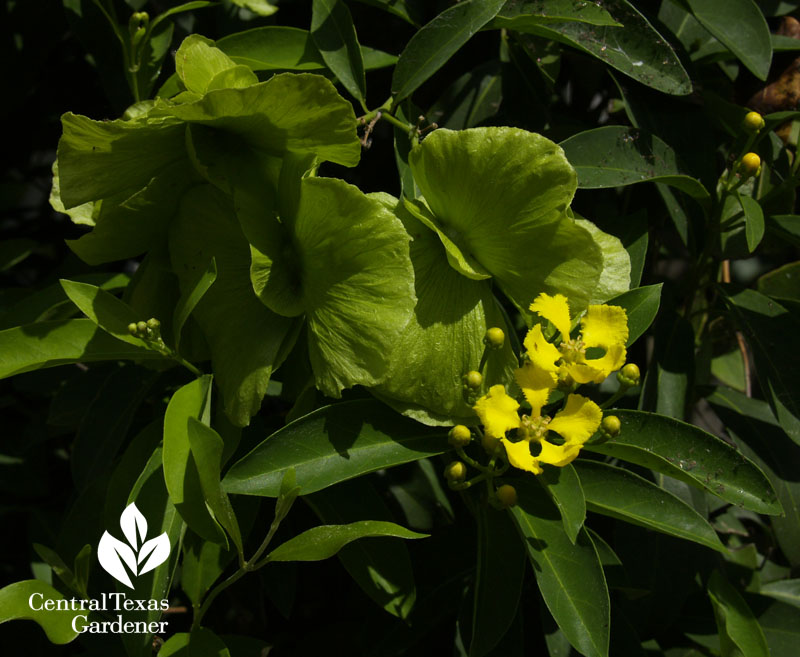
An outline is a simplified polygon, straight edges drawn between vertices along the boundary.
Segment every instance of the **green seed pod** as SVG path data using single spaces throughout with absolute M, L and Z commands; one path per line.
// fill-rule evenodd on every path
M 472 438 L 470 429 L 464 425 L 457 425 L 452 428 L 448 434 L 448 440 L 449 444 L 455 447 L 463 447 L 469 444 Z

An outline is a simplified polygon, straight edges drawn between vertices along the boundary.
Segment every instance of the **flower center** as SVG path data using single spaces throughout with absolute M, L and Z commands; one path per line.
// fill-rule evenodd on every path
M 517 430 L 517 436 L 524 440 L 530 442 L 534 441 L 541 442 L 548 431 L 547 427 L 551 420 L 550 416 L 541 416 L 533 418 L 524 414 L 521 418 L 521 422 L 520 426 Z
M 573 339 L 566 340 L 561 343 L 558 348 L 563 358 L 566 363 L 575 363 L 582 362 L 585 355 L 585 346 L 581 334 L 579 336 Z

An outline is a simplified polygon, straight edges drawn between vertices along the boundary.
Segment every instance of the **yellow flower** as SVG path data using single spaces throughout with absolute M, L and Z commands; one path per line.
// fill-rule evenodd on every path
M 541 325 L 534 326 L 528 333 L 524 341 L 530 362 L 534 367 L 551 373 L 562 379 L 572 380 L 578 383 L 600 383 L 612 372 L 623 366 L 625 362 L 628 331 L 626 311 L 622 307 L 605 305 L 590 305 L 581 321 L 581 333 L 574 339 L 570 338 L 571 323 L 567 298 L 559 294 L 552 296 L 542 292 L 531 305 L 529 309 L 551 322 L 560 333 L 558 346 L 548 343 L 543 335 Z M 519 378 L 529 381 L 534 376 L 529 373 L 517 373 L 517 380 L 529 402 L 533 405 L 530 397 L 539 398 L 544 394 L 542 386 L 545 382 L 542 375 L 536 374 L 538 387 L 528 388 Z M 586 358 L 586 349 L 598 349 L 604 352 L 600 357 Z
M 513 398 L 507 395 L 503 385 L 495 385 L 490 388 L 489 392 L 476 402 L 474 409 L 480 418 L 485 430 L 486 434 L 494 438 L 503 438 L 507 430 L 518 428 L 520 424 L 520 419 L 517 413 L 519 405 Z

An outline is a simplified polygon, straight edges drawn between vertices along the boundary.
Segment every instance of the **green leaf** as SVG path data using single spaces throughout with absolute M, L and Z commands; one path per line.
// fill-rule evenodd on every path
M 606 126 L 579 133 L 561 143 L 567 158 L 577 171 L 579 187 L 592 189 L 622 186 L 646 181 L 661 182 L 675 187 L 700 200 L 709 199 L 709 193 L 698 180 L 685 173 L 674 151 L 658 137 L 636 129 L 623 126 Z
M 168 639 L 161 647 L 158 654 L 162 657 L 231 657 L 231 653 L 223 640 L 213 632 L 206 628 L 199 627 L 194 629 L 189 633 L 177 633 Z
M 175 308 L 173 318 L 173 339 L 175 347 L 175 351 L 179 351 L 181 335 L 184 324 L 200 301 L 216 280 L 217 276 L 216 260 L 212 256 L 205 270 L 201 269 L 198 276 L 193 284 L 187 284 Z
M 256 292 L 267 307 L 280 314 L 291 316 L 304 311 L 307 317 L 309 354 L 318 389 L 330 397 L 340 397 L 342 389 L 358 384 L 372 386 L 384 381 L 389 352 L 409 322 L 415 303 L 412 268 L 408 253 L 408 237 L 400 221 L 378 201 L 364 195 L 357 188 L 335 179 L 307 178 L 302 181 L 296 215 L 282 217 L 283 235 L 276 238 L 277 225 L 271 226 L 264 221 L 258 204 L 240 208 L 239 215 L 252 246 L 251 278 Z
M 270 312 L 257 298 L 250 282 L 250 248 L 241 230 L 229 197 L 209 185 L 194 188 L 184 196 L 179 213 L 170 229 L 170 252 L 173 268 L 180 282 L 183 297 L 189 299 L 208 270 L 208 264 L 213 258 L 218 273 L 213 284 L 198 301 L 192 312 L 209 344 L 215 377 L 223 398 L 226 414 L 236 426 L 245 426 L 259 409 L 272 373 L 294 343 L 301 324 Z
M 602 7 L 591 2 L 577 3 L 572 0 L 549 0 L 545 3 L 538 0 L 511 0 L 505 4 L 489 27 L 524 31 L 525 26 L 574 21 L 600 26 L 619 26 L 612 16 Z
M 800 262 L 794 262 L 785 265 L 763 275 L 758 280 L 757 286 L 759 292 L 764 295 L 777 299 L 793 301 L 800 301 Z
M 620 239 L 599 229 L 596 225 L 585 219 L 580 218 L 573 212 L 577 225 L 589 232 L 598 248 L 600 249 L 602 258 L 602 267 L 601 274 L 592 296 L 592 303 L 604 302 L 628 290 L 631 282 L 631 259 Z
M 373 541 L 357 542 L 344 547 L 338 554 L 339 560 L 361 589 L 382 608 L 401 619 L 406 619 L 412 610 L 417 595 L 411 561 L 407 547 L 403 542 L 382 539 Z M 303 497 L 324 524 L 343 524 L 366 518 L 380 520 L 393 520 L 392 512 L 383 501 L 379 493 L 363 477 L 328 488 L 323 492 Z
M 586 503 L 581 485 L 581 481 L 572 465 L 568 465 L 564 467 L 559 467 L 544 465 L 542 474 L 537 478 L 560 511 L 565 532 L 570 540 L 574 545 L 586 518 Z
M 38 607 L 46 600 L 63 600 L 61 593 L 51 586 L 39 580 L 26 580 L 13 583 L 0 589 L 0 623 L 20 619 L 33 620 L 43 629 L 51 643 L 59 645 L 70 643 L 78 636 L 78 632 L 72 629 L 73 618 L 80 612 L 75 612 L 66 610 L 33 610 L 29 605 L 29 599 Z
M 628 461 L 660 472 L 710 492 L 727 501 L 757 512 L 773 515 L 781 514 L 781 508 L 773 489 L 760 469 L 726 443 L 695 426 L 664 416 L 645 412 L 619 409 L 614 411 L 621 421 L 622 429 L 618 436 L 601 444 L 586 444 L 585 449 Z
M 800 640 L 800 611 L 788 605 L 776 601 L 764 611 L 758 615 L 758 621 L 766 637 L 770 650 L 771 657 L 794 657 L 798 640 Z
M 572 543 L 564 530 L 559 512 L 542 488 L 535 481 L 516 479 L 514 483 L 518 493 L 519 503 L 510 510 L 525 545 L 536 576 L 537 584 L 549 611 L 569 641 L 580 653 L 589 657 L 608 657 L 610 610 L 608 592 L 602 568 L 594 546 L 585 529 L 580 530 L 576 543 Z
M 603 255 L 592 234 L 565 214 L 576 188 L 576 174 L 557 145 L 541 136 L 514 128 L 475 128 L 463 131 L 437 130 L 411 151 L 409 161 L 415 178 L 434 217 L 435 225 L 464 255 L 473 259 L 492 275 L 499 286 L 524 313 L 538 292 L 566 294 L 574 311 L 582 310 L 592 300 L 603 270 Z
M 205 540 L 199 537 L 191 530 L 187 530 L 182 541 L 181 580 L 181 587 L 193 604 L 197 605 L 201 604 L 206 593 L 221 575 L 230 562 L 234 559 L 236 553 L 233 549 L 225 550 L 223 546 Z
M 630 290 L 606 302 L 609 305 L 619 306 L 625 309 L 627 314 L 629 334 L 627 346 L 631 345 L 650 327 L 659 309 L 663 283 L 659 283 L 654 285 L 644 286 Z
M 79 595 L 85 595 L 85 589 L 82 591 L 74 573 L 65 563 L 58 553 L 46 546 L 37 543 L 33 543 L 33 547 L 36 553 L 49 565 L 53 572 L 70 590 L 75 592 Z
M 396 104 L 408 96 L 448 61 L 466 42 L 497 14 L 506 0 L 465 0 L 457 5 L 446 9 L 423 27 L 409 40 L 396 65 L 392 80 L 392 91 Z
M 262 83 L 243 88 L 213 90 L 195 102 L 173 105 L 162 103 L 148 114 L 148 124 L 162 117 L 170 122 L 169 116 L 190 123 L 208 126 L 241 137 L 252 148 L 280 157 L 288 151 L 313 154 L 322 159 L 352 167 L 359 162 L 361 148 L 356 131 L 357 124 L 352 105 L 339 95 L 332 84 L 321 76 L 309 74 L 279 74 Z M 66 188 L 63 169 L 60 169 L 61 185 Z
M 0 331 L 0 353 L 4 354 L 0 367 L 0 379 L 20 373 L 48 367 L 79 362 L 92 362 L 110 360 L 130 360 L 163 359 L 163 355 L 116 339 L 97 327 L 93 321 L 86 318 L 62 321 L 40 322 Z
M 222 439 L 217 432 L 194 417 L 188 416 L 188 437 L 192 457 L 194 461 L 206 503 L 214 515 L 219 524 L 227 531 L 243 559 L 243 544 L 238 521 L 227 495 L 222 489 L 220 483 L 221 462 L 224 445 Z
M 760 595 L 771 597 L 796 607 L 800 608 L 800 579 L 789 579 L 787 580 L 780 580 L 761 585 L 758 591 Z
M 60 283 L 66 294 L 85 315 L 101 328 L 117 339 L 138 346 L 146 346 L 145 340 L 135 337 L 128 331 L 128 325 L 142 319 L 126 304 L 107 292 L 93 285 L 61 279 Z
M 164 417 L 163 467 L 164 477 L 169 495 L 177 510 L 192 530 L 207 540 L 227 546 L 227 539 L 206 505 L 206 495 L 203 489 L 203 477 L 191 449 L 190 428 L 190 418 L 199 419 L 207 424 L 210 414 L 211 375 L 206 375 L 185 385 L 172 395 Z
M 450 449 L 443 431 L 430 428 L 399 416 L 375 400 L 356 400 L 327 406 L 293 422 L 269 437 L 231 467 L 222 482 L 226 492 L 273 497 L 277 496 L 283 471 L 294 466 L 301 493 L 308 494 L 360 475 L 445 452 Z
M 68 113 L 62 116 L 63 133 L 58 145 L 58 165 L 60 200 L 67 210 L 87 202 L 126 193 L 130 196 L 148 185 L 161 171 L 178 162 L 185 160 L 184 129 L 180 122 L 170 118 L 144 123 L 137 121 L 94 121 L 83 116 Z
M 753 352 L 753 356 L 761 385 L 780 424 L 792 439 L 800 445 L 800 387 L 794 374 L 800 369 L 800 354 L 798 350 L 786 347 L 786 336 L 795 335 L 800 331 L 800 322 L 781 305 L 756 291 L 747 289 L 739 290 L 731 286 L 723 286 L 723 299 L 733 319 L 743 332 Z
M 588 23 L 574 21 L 544 25 L 532 23 L 516 26 L 518 30 L 561 42 L 587 53 L 645 85 L 669 94 L 686 95 L 692 92 L 692 85 L 688 74 L 670 45 L 653 27 L 647 19 L 626 0 L 604 0 L 602 6 L 621 27 L 592 25 Z
M 419 25 L 421 10 L 419 6 L 420 3 L 416 0 L 357 0 L 365 4 L 379 8 L 386 12 L 398 17 L 413 25 Z
M 284 26 L 264 26 L 225 36 L 216 42 L 216 46 L 238 64 L 245 64 L 254 71 L 273 70 L 320 70 L 326 67 L 325 62 L 314 44 L 308 31 L 297 28 Z
M 694 332 L 690 322 L 673 310 L 665 310 L 658 319 L 654 332 L 655 345 L 653 362 L 646 372 L 640 403 L 640 409 L 650 410 L 682 420 L 686 414 L 690 380 L 695 370 L 695 351 Z
M 221 50 L 216 47 L 213 41 L 197 34 L 193 34 L 184 39 L 175 55 L 176 72 L 183 84 L 187 90 L 200 95 L 205 94 L 209 89 L 209 85 L 217 75 L 235 67 L 236 63 Z M 253 75 L 253 83 L 258 81 Z
M 501 63 L 495 59 L 480 65 L 460 77 L 447 88 L 425 115 L 428 120 L 436 123 L 441 127 L 456 130 L 475 127 L 498 113 L 503 97 Z
M 31 254 L 36 246 L 36 242 L 26 239 L 5 239 L 0 246 L 0 272 L 6 271 L 23 261 Z
M 472 635 L 469 647 L 469 657 L 482 657 L 490 654 L 510 628 L 516 615 L 525 574 L 525 549 L 508 515 L 485 504 L 479 504 L 476 514 L 478 542 L 472 620 Z
M 747 195 L 738 195 L 739 200 L 745 217 L 745 227 L 748 250 L 752 253 L 760 243 L 764 235 L 765 227 L 763 210 L 757 200 Z
M 282 544 L 268 554 L 266 561 L 320 561 L 331 557 L 348 544 L 361 538 L 386 536 L 409 539 L 426 538 L 428 535 L 411 531 L 389 521 L 359 521 L 344 525 L 324 525 L 309 529 Z
M 735 657 L 740 654 L 749 657 L 769 657 L 770 653 L 763 631 L 753 614 L 741 596 L 719 571 L 715 569 L 710 578 L 708 584 L 708 594 L 712 604 L 720 638 L 721 649 L 723 657 Z
M 772 48 L 769 28 L 763 15 L 756 3 L 751 0 L 686 0 L 693 15 L 709 32 L 726 46 L 759 79 L 766 81 L 772 58 Z
M 711 526 L 697 511 L 677 497 L 638 475 L 623 469 L 596 462 L 580 460 L 575 465 L 586 499 L 587 508 L 592 511 L 695 542 L 715 550 L 725 553 L 726 549 Z
M 366 112 L 366 84 L 362 54 L 349 10 L 342 0 L 312 0 L 311 36 L 324 61 L 351 95 L 359 101 Z

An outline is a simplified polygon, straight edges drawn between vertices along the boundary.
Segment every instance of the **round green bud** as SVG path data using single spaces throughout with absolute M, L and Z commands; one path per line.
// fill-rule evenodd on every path
M 740 171 L 746 178 L 757 174 L 761 166 L 761 159 L 756 153 L 750 152 L 742 157 L 740 164 Z
M 756 133 L 765 127 L 765 122 L 761 114 L 752 110 L 745 117 L 743 121 L 744 128 L 749 131 Z
M 484 344 L 488 347 L 494 349 L 501 349 L 504 345 L 505 339 L 505 335 L 503 330 L 497 327 L 492 327 L 487 330 L 484 339 Z
M 637 365 L 633 363 L 627 363 L 617 374 L 617 379 L 623 386 L 630 387 L 638 385 L 640 381 L 640 371 Z
M 496 496 L 503 508 L 511 507 L 516 505 L 518 498 L 516 490 L 513 486 L 506 484 L 499 487 L 496 491 Z
M 136 336 L 138 332 L 138 330 L 137 323 L 133 322 L 128 325 L 128 331 L 131 335 Z
M 458 483 L 465 480 L 467 473 L 467 467 L 462 461 L 452 461 L 445 469 L 444 474 L 446 481 L 453 483 Z
M 160 328 L 160 322 L 158 319 L 154 318 L 149 318 L 151 319 L 147 320 L 147 327 L 154 330 Z
M 473 389 L 477 389 L 481 386 L 483 381 L 483 377 L 481 373 L 474 370 L 469 372 L 462 377 L 462 381 L 467 388 Z
M 464 425 L 456 425 L 448 432 L 448 440 L 449 444 L 455 447 L 463 447 L 469 444 L 471 440 L 471 432 L 469 428 Z
M 621 431 L 621 420 L 616 416 L 610 415 L 604 417 L 601 423 L 601 427 L 604 433 L 611 437 L 617 436 Z
M 148 326 L 146 322 L 144 321 L 139 321 L 136 326 L 137 326 L 137 332 L 142 335 L 145 335 L 147 332 Z

